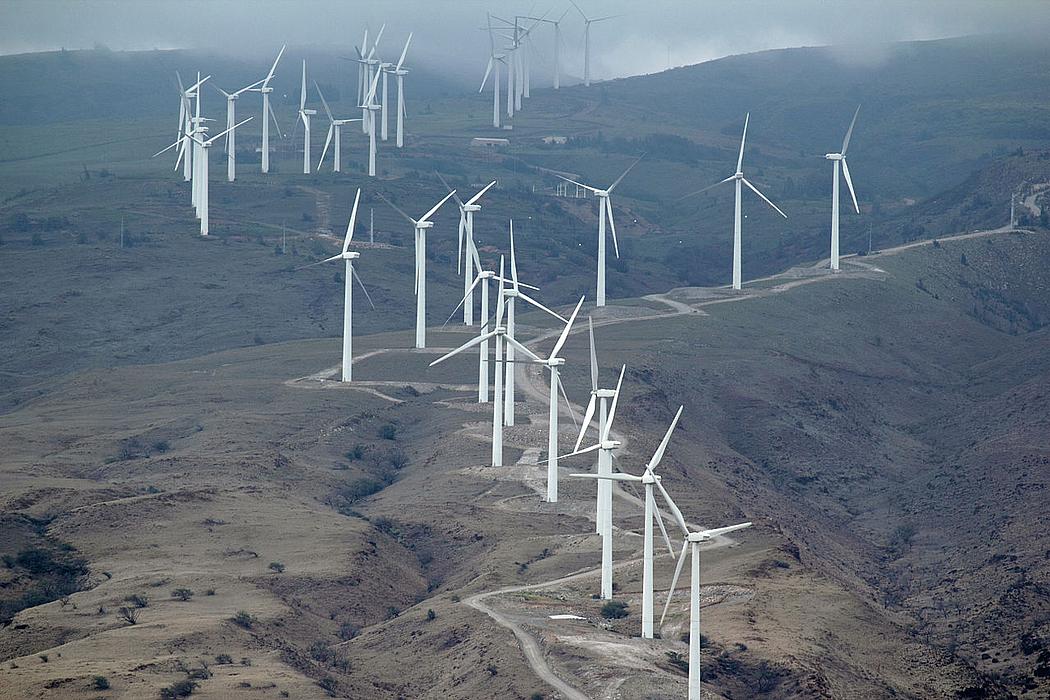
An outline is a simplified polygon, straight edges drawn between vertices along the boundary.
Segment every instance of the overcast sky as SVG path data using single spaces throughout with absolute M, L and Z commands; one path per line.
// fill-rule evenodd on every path
M 363 29 L 387 23 L 388 38 L 381 47 L 394 54 L 409 31 L 415 31 L 411 58 L 456 70 L 483 71 L 489 45 L 482 30 L 488 11 L 501 16 L 542 15 L 557 19 L 563 15 L 563 63 L 567 72 L 582 75 L 583 18 L 566 0 L 221 0 L 0 0 L 0 54 L 71 48 L 89 48 L 98 43 L 116 49 L 189 48 L 271 55 L 279 44 L 331 46 L 347 49 L 360 42 Z M 624 15 L 592 26 L 592 72 L 602 78 L 660 71 L 669 65 L 685 65 L 723 56 L 773 48 L 835 44 L 848 48 L 842 56 L 859 60 L 878 60 L 877 43 L 994 32 L 1018 32 L 1046 36 L 1050 28 L 1050 1 L 1034 0 L 576 0 L 588 16 Z M 550 61 L 546 54 L 552 43 L 551 30 L 536 34 L 537 68 Z

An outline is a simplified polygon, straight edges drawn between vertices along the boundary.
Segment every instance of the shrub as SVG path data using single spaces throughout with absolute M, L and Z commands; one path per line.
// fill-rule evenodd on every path
M 268 568 L 276 573 L 283 573 L 285 570 L 285 565 L 280 562 L 269 562 Z
M 255 621 L 248 611 L 240 610 L 230 619 L 233 623 L 245 629 L 251 629 Z
M 397 433 L 397 427 L 392 424 L 386 424 L 381 426 L 378 432 L 380 438 L 388 440 L 395 440 Z
M 408 466 L 409 462 L 408 458 L 403 449 L 394 447 L 388 454 L 388 462 L 391 467 L 396 470 L 401 470 Z
M 684 657 L 680 652 L 668 651 L 666 654 L 667 659 L 670 664 L 677 669 L 687 674 L 689 669 L 688 659 Z
M 153 451 L 159 453 L 163 453 L 167 452 L 170 448 L 168 441 L 164 440 L 158 440 L 153 443 L 151 447 Z
M 105 676 L 97 675 L 92 678 L 91 687 L 94 690 L 107 690 L 111 688 L 110 683 Z
M 350 461 L 360 460 L 363 456 L 365 452 L 365 446 L 361 444 L 356 444 L 353 448 L 346 453 L 346 459 Z
M 208 596 L 214 596 L 216 593 L 215 589 L 211 588 L 210 588 L 205 591 L 205 595 Z
M 339 640 L 347 641 L 357 636 L 359 628 L 351 623 L 344 623 L 340 625 L 338 633 Z
M 326 662 L 330 659 L 332 655 L 331 651 L 326 643 L 320 640 L 316 640 L 311 645 L 309 649 L 309 653 L 312 659 L 319 662 Z
M 427 611 L 426 618 L 428 621 L 432 621 L 436 619 L 436 614 L 434 610 L 432 609 L 428 609 Z
M 216 656 L 215 658 L 215 662 L 221 665 L 234 663 L 232 657 L 228 654 L 223 653 Z
M 338 686 L 337 682 L 332 676 L 326 676 L 317 682 L 317 685 L 327 692 L 334 693 Z
M 124 601 L 132 604 L 136 608 L 144 608 L 149 606 L 148 597 L 142 594 L 132 594 L 124 598 Z
M 160 698 L 163 700 L 175 700 L 179 698 L 187 697 L 192 694 L 199 684 L 191 679 L 184 679 L 160 690 Z
M 135 625 L 137 622 L 137 609 L 123 606 L 118 609 L 118 618 L 126 622 L 130 625 Z
M 185 588 L 179 588 L 174 590 L 170 593 L 172 598 L 185 602 L 189 601 L 193 597 L 194 593 L 191 589 Z
M 627 607 L 628 607 L 627 603 L 618 601 L 607 601 L 602 607 L 600 612 L 601 616 L 607 619 L 618 619 L 628 617 Z

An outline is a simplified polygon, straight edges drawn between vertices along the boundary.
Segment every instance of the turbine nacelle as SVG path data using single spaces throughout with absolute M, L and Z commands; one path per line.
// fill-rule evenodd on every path
M 481 211 L 481 206 L 476 204 L 464 204 L 461 209 L 465 212 L 476 212 Z
M 620 441 L 612 440 L 604 440 L 599 443 L 599 447 L 603 450 L 610 451 L 618 448 L 622 445 Z
M 423 230 L 428 229 L 433 227 L 434 222 L 430 221 L 417 221 L 415 224 L 415 228 L 418 230 Z
M 827 153 L 824 157 L 829 160 L 843 160 L 844 156 L 840 153 Z

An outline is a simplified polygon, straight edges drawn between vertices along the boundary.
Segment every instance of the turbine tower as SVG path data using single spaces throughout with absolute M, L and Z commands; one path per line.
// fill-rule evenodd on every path
M 855 210 L 859 214 L 859 207 L 851 179 L 846 159 L 846 153 L 860 107 L 858 106 L 843 141 L 840 153 L 827 153 L 824 158 L 832 161 L 834 165 L 833 183 L 831 237 L 830 270 L 839 271 L 840 246 L 839 231 L 840 206 L 839 199 L 839 179 L 840 163 L 842 173 L 850 193 Z
M 358 121 L 358 119 L 335 119 L 319 85 L 315 80 L 314 84 L 320 98 L 325 112 L 330 122 L 323 149 L 317 168 L 319 172 L 323 163 L 329 147 L 332 143 L 334 137 L 333 160 L 333 172 L 341 172 L 341 127 L 346 124 Z
M 261 172 L 265 174 L 269 172 L 269 119 L 272 118 L 274 125 L 278 132 L 278 137 L 282 137 L 270 100 L 270 95 L 274 89 L 268 85 L 273 78 L 278 64 L 286 47 L 286 44 L 280 50 L 269 72 L 262 82 L 261 86 L 252 90 L 262 93 L 262 117 Z
M 432 362 L 429 366 L 434 366 L 474 346 L 485 342 L 490 339 L 494 339 L 495 351 L 495 377 L 493 391 L 492 444 L 491 466 L 498 467 L 503 466 L 502 417 L 502 369 L 500 365 L 503 361 L 503 348 L 505 342 L 514 344 L 518 342 L 506 337 L 506 330 L 503 325 L 504 309 L 503 281 L 505 268 L 503 255 L 501 255 L 499 273 L 499 286 L 495 321 L 493 330 L 472 339 L 461 346 Z M 518 343 L 520 349 L 529 351 Z
M 594 451 L 598 451 L 598 476 L 602 477 L 598 482 L 598 499 L 596 517 L 596 528 L 602 537 L 602 562 L 600 595 L 602 599 L 608 600 L 612 598 L 613 551 L 612 544 L 612 498 L 611 481 L 613 453 L 622 443 L 610 439 L 611 429 L 626 368 L 625 364 L 621 369 L 616 388 L 609 394 L 593 389 L 587 411 L 582 422 L 580 434 L 573 452 L 558 458 L 561 459 Z M 601 399 L 600 407 L 601 411 L 599 423 L 600 437 L 598 442 L 581 450 L 579 446 L 588 429 L 594 414 L 596 399 Z M 605 411 L 605 400 L 610 394 L 612 400 L 606 416 Z M 592 351 L 592 378 L 596 375 L 594 356 Z
M 362 106 L 367 116 L 364 120 L 369 141 L 368 177 L 376 177 L 376 157 L 377 153 L 376 136 L 376 111 L 380 110 L 381 106 L 376 104 L 374 100 L 376 91 L 381 74 L 377 72 L 372 80 L 369 90 L 365 96 L 365 100 Z
M 397 97 L 396 132 L 396 148 L 403 148 L 404 119 L 405 115 L 404 88 L 403 79 L 410 71 L 403 66 L 413 34 L 410 33 L 398 62 L 390 72 L 396 77 Z M 384 78 L 384 136 L 382 140 L 386 140 L 385 132 L 386 126 L 385 108 L 386 102 L 386 87 Z
M 680 198 L 683 199 L 696 195 L 733 180 L 735 184 L 734 233 L 732 273 L 732 288 L 738 291 L 741 287 L 741 238 L 742 216 L 741 206 L 742 184 L 747 186 L 772 208 L 785 218 L 788 216 L 774 204 L 749 181 L 745 178 L 742 169 L 742 164 L 749 116 L 749 112 L 746 116 L 735 173 L 719 182 Z
M 352 377 L 352 315 L 353 281 L 356 280 L 373 310 L 375 309 L 370 296 L 356 272 L 353 265 L 353 260 L 360 257 L 360 253 L 349 251 L 353 236 L 361 191 L 359 187 L 356 194 L 342 248 L 341 253 L 309 266 L 340 260 L 344 260 L 344 301 L 343 334 L 341 366 L 341 382 L 350 382 Z
M 577 10 L 585 22 L 584 49 L 584 85 L 590 87 L 590 32 L 591 24 L 615 18 L 622 15 L 611 15 L 592 19 L 588 18 L 574 0 L 569 0 Z
M 264 80 L 260 80 L 231 94 L 217 87 L 215 88 L 227 98 L 227 128 L 228 132 L 225 145 L 225 149 L 227 157 L 227 180 L 234 183 L 236 175 L 236 142 L 235 138 L 236 134 L 231 128 L 236 122 L 236 102 L 241 94 L 261 84 Z
M 665 499 L 685 537 L 660 622 L 661 627 L 665 618 L 688 552 L 691 560 L 690 585 L 689 669 L 688 700 L 701 700 L 701 644 L 702 640 L 700 624 L 701 582 L 701 545 L 723 535 L 750 527 L 753 523 L 747 522 L 720 528 L 691 531 L 685 521 L 679 509 L 664 491 Z
M 426 330 L 426 257 L 425 253 L 426 245 L 426 231 L 433 227 L 433 222 L 429 220 L 447 200 L 455 194 L 455 189 L 448 194 L 419 219 L 414 219 L 380 193 L 376 194 L 396 211 L 413 224 L 415 245 L 415 273 L 416 319 L 415 347 L 420 349 L 425 348 Z
M 475 278 L 473 268 L 474 261 L 470 251 L 473 244 L 473 233 L 474 215 L 481 210 L 481 206 L 477 203 L 484 194 L 495 185 L 497 181 L 492 181 L 464 203 L 457 195 L 454 198 L 459 208 L 460 214 L 458 233 L 457 260 L 457 273 L 463 272 L 464 278 L 464 284 L 463 321 L 465 325 L 473 325 L 473 314 L 474 308 L 473 295 L 471 288 Z M 453 190 L 441 175 L 437 173 L 438 177 L 448 190 Z M 483 312 L 482 319 L 486 318 Z
M 606 219 L 611 230 L 615 256 L 619 259 L 618 247 L 610 197 L 611 193 L 644 156 L 639 156 L 607 189 L 600 189 L 560 176 L 559 178 L 591 192 L 599 198 L 597 261 L 597 283 L 596 306 L 603 308 L 606 304 Z
M 303 174 L 310 174 L 311 170 L 310 157 L 310 145 L 311 132 L 310 117 L 316 114 L 316 110 L 308 109 L 305 108 L 307 96 L 306 69 L 306 60 L 302 61 L 302 74 L 299 115 L 304 127 L 303 166 Z
M 655 471 L 665 452 L 672 434 L 680 418 L 684 407 L 680 407 L 664 437 L 653 456 L 647 464 L 642 476 L 636 476 L 624 473 L 614 473 L 609 475 L 583 474 L 571 474 L 575 478 L 602 479 L 620 481 L 639 482 L 643 484 L 645 495 L 644 508 L 643 559 L 643 571 L 642 638 L 653 639 L 653 617 L 654 577 L 653 572 L 654 542 L 653 521 L 655 517 L 671 556 L 675 554 L 655 500 L 654 488 L 659 489 L 666 502 L 670 502 L 670 498 Z

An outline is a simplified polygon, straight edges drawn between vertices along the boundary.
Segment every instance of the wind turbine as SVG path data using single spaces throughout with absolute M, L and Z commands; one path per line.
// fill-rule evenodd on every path
M 653 568 L 654 544 L 653 521 L 655 517 L 671 556 L 675 554 L 655 500 L 654 488 L 658 488 L 666 501 L 670 503 L 670 498 L 655 471 L 663 457 L 672 434 L 680 418 L 684 407 L 680 407 L 660 444 L 646 466 L 641 477 L 625 473 L 615 473 L 608 475 L 584 474 L 571 474 L 577 478 L 602 479 L 642 483 L 645 491 L 644 510 L 643 563 L 642 638 L 653 639 L 653 611 L 654 583 Z
M 597 284 L 596 305 L 603 308 L 606 304 L 606 219 L 611 230 L 615 256 L 619 258 L 615 227 L 610 196 L 617 186 L 644 156 L 644 154 L 636 159 L 607 189 L 598 189 L 561 176 L 559 178 L 594 193 L 599 199 L 598 228 L 597 263 Z
M 720 528 L 691 531 L 685 521 L 680 511 L 664 490 L 662 492 L 673 514 L 685 537 L 660 622 L 661 627 L 668 611 L 670 603 L 685 561 L 687 550 L 690 554 L 691 563 L 690 582 L 689 675 L 688 700 L 701 700 L 701 632 L 700 628 L 701 568 L 701 545 L 723 535 L 750 527 L 753 523 L 747 522 Z
M 195 135 L 191 137 L 199 149 L 197 158 L 198 162 L 195 182 L 199 181 L 198 200 L 200 219 L 200 231 L 202 236 L 207 236 L 209 232 L 209 217 L 208 164 L 210 147 L 216 140 L 254 118 L 250 117 L 207 140 L 202 140 Z
M 515 340 L 506 336 L 506 329 L 503 325 L 504 307 L 503 281 L 505 268 L 503 255 L 501 257 L 498 279 L 499 285 L 496 314 L 493 330 L 474 338 L 452 351 L 432 362 L 431 367 L 474 346 L 485 342 L 489 339 L 494 339 L 495 351 L 495 375 L 493 391 L 492 450 L 492 467 L 503 467 L 502 416 L 503 385 L 502 378 L 503 347 L 505 343 L 518 346 L 519 350 L 530 351 Z
M 749 112 L 745 118 L 745 123 L 742 136 L 736 170 L 734 174 L 715 184 L 684 196 L 681 199 L 695 195 L 731 181 L 735 181 L 734 236 L 732 282 L 732 288 L 738 291 L 741 287 L 741 224 L 742 220 L 741 207 L 742 184 L 746 185 L 771 207 L 786 219 L 786 214 L 774 204 L 749 181 L 745 178 L 742 169 L 743 154 L 749 117 Z
M 473 294 L 471 288 L 475 278 L 473 268 L 474 259 L 470 252 L 473 242 L 473 230 L 474 214 L 482 209 L 477 203 L 484 194 L 495 185 L 497 181 L 492 181 L 464 203 L 458 196 L 454 197 L 460 212 L 457 253 L 457 273 L 462 272 L 464 276 L 464 286 L 463 321 L 465 325 L 473 325 Z M 448 190 L 453 190 L 438 172 L 438 177 Z M 483 312 L 482 319 L 486 318 Z
M 513 227 L 513 220 L 510 220 L 510 250 L 511 288 L 502 291 L 507 300 L 507 320 L 506 331 L 508 339 L 513 340 L 515 336 L 515 300 L 519 298 L 523 301 L 565 323 L 566 319 L 521 291 L 518 279 L 516 262 Z M 505 425 L 512 427 L 515 423 L 515 369 L 514 365 L 516 343 L 509 343 L 506 349 L 506 398 L 504 402 L 504 409 Z
M 375 308 L 367 291 L 353 267 L 353 260 L 360 257 L 360 253 L 348 251 L 352 240 L 361 192 L 359 187 L 356 194 L 343 244 L 341 253 L 312 265 L 325 263 L 337 260 L 343 260 L 345 264 L 344 279 L 344 308 L 341 371 L 341 382 L 350 382 L 352 373 L 352 302 L 353 280 L 357 281 L 373 309 Z
M 429 220 L 447 200 L 455 194 L 455 190 L 449 193 L 419 219 L 414 219 L 380 193 L 376 194 L 396 211 L 413 224 L 415 245 L 415 272 L 416 318 L 415 348 L 425 348 L 426 320 L 426 257 L 425 253 L 426 245 L 426 231 L 433 227 L 433 222 Z
M 612 569 L 613 559 L 612 536 L 612 498 L 611 481 L 607 478 L 612 475 L 612 460 L 616 449 L 620 447 L 621 442 L 610 439 L 611 429 L 626 368 L 625 364 L 621 369 L 616 388 L 611 393 L 612 400 L 606 416 L 605 413 L 607 393 L 594 389 L 584 418 L 574 451 L 558 458 L 562 459 L 581 454 L 598 451 L 598 484 L 598 503 L 596 517 L 596 527 L 602 538 L 601 598 L 608 600 L 612 598 Z M 599 442 L 581 450 L 579 446 L 588 429 L 594 413 L 596 399 L 601 399 L 601 413 L 599 423 L 600 435 Z M 595 356 L 592 349 L 592 386 L 596 386 L 596 365 Z
M 316 114 L 316 110 L 305 108 L 307 96 L 306 69 L 306 62 L 304 58 L 302 65 L 302 74 L 299 115 L 304 127 L 303 166 L 303 174 L 310 174 L 311 170 L 310 157 L 310 140 L 311 134 L 310 117 Z
M 361 95 L 363 99 L 362 104 L 363 133 L 368 134 L 370 129 L 369 120 L 374 116 L 366 105 L 370 102 L 366 97 L 370 86 L 374 84 L 373 74 L 380 62 L 374 57 L 385 29 L 385 23 L 381 27 L 370 50 L 368 46 L 368 31 L 366 27 L 362 44 L 362 50 L 358 50 L 359 62 L 364 67 L 364 80 L 362 84 Z M 368 51 L 367 56 L 361 51 Z M 373 86 L 372 90 L 373 96 L 375 91 Z
M 231 128 L 236 122 L 235 111 L 236 113 L 236 102 L 241 94 L 264 82 L 260 80 L 233 93 L 229 93 L 216 86 L 216 89 L 226 97 L 227 103 L 227 135 L 225 149 L 227 156 L 227 180 L 234 183 L 236 174 L 236 147 L 235 132 Z
M 489 280 L 494 279 L 505 284 L 508 281 L 494 272 L 483 269 L 477 249 L 472 240 L 468 240 L 469 253 L 478 272 L 464 296 L 449 316 L 444 325 L 448 323 L 459 309 L 480 285 L 481 295 L 481 310 L 479 336 L 485 336 L 489 331 Z M 488 403 L 488 361 L 488 339 L 481 339 L 479 350 L 479 364 L 478 403 Z M 520 286 L 538 290 L 538 288 L 521 283 Z
M 554 42 L 553 61 L 554 65 L 553 88 L 556 90 L 560 89 L 561 62 L 560 55 L 561 43 L 560 24 L 570 10 L 567 8 L 560 18 L 555 20 L 542 17 L 538 18 L 534 17 L 524 17 L 537 22 L 544 22 L 552 25 L 554 29 Z
M 274 89 L 268 85 L 274 76 L 278 64 L 286 47 L 284 44 L 278 54 L 269 72 L 262 82 L 261 86 L 252 90 L 262 93 L 262 132 L 261 173 L 269 173 L 269 119 L 272 118 L 274 125 L 278 132 L 278 137 L 282 137 L 270 100 L 270 94 Z
M 319 173 L 329 147 L 332 143 L 334 136 L 333 161 L 333 172 L 341 172 L 341 127 L 346 124 L 358 121 L 358 119 L 335 119 L 319 85 L 314 81 L 315 88 L 321 100 L 326 114 L 330 122 L 330 125 L 326 136 L 325 143 L 317 168 Z
M 493 127 L 499 129 L 501 125 L 500 120 L 500 63 L 506 64 L 506 58 L 505 54 L 497 53 L 495 46 L 492 26 L 491 25 L 491 15 L 489 15 L 488 28 L 490 39 L 490 56 L 479 92 L 483 92 L 490 73 L 493 73 Z
M 532 355 L 534 360 L 548 367 L 551 374 L 549 405 L 547 478 L 547 502 L 554 503 L 558 501 L 558 446 L 559 442 L 558 411 L 558 398 L 560 392 L 575 423 L 575 418 L 571 406 L 560 379 L 560 366 L 564 364 L 564 359 L 558 356 L 571 330 L 573 323 L 581 308 L 585 297 L 581 297 L 548 357 L 544 359 Z
M 366 122 L 366 129 L 369 139 L 369 149 L 368 172 L 369 177 L 376 177 L 376 135 L 375 128 L 376 117 L 375 112 L 381 108 L 374 100 L 376 90 L 381 73 L 377 72 L 372 80 L 370 88 L 363 104 L 363 108 L 367 116 L 364 121 Z
M 612 15 L 591 19 L 586 16 L 574 0 L 570 0 L 571 4 L 575 7 L 585 22 L 584 51 L 584 85 L 590 87 L 590 30 L 591 24 L 615 18 L 622 15 Z
M 179 87 L 180 99 L 179 125 L 177 131 L 176 141 L 153 155 L 154 158 L 170 150 L 175 149 L 177 154 L 174 170 L 178 170 L 181 164 L 183 168 L 184 181 L 191 182 L 193 171 L 191 166 L 193 143 L 190 137 L 194 130 L 193 122 L 191 101 L 196 95 L 201 85 L 212 76 L 207 76 L 202 79 L 198 78 L 198 82 L 186 89 L 177 70 L 176 75 Z M 195 205 L 196 192 L 195 186 L 191 191 L 191 200 Z
M 410 33 L 398 62 L 390 72 L 396 77 L 397 97 L 396 136 L 396 147 L 403 148 L 403 139 L 405 108 L 403 80 L 410 70 L 404 67 L 404 63 L 413 34 Z M 383 140 L 386 141 L 386 78 L 384 74 L 383 97 Z
M 859 214 L 859 207 L 851 179 L 846 159 L 846 153 L 854 126 L 859 112 L 859 104 L 844 138 L 840 153 L 829 153 L 825 155 L 826 159 L 833 161 L 834 167 L 832 203 L 831 250 L 830 259 L 830 269 L 834 271 L 839 270 L 839 220 L 840 216 L 839 189 L 839 177 L 840 163 L 843 176 L 850 192 L 855 211 Z

